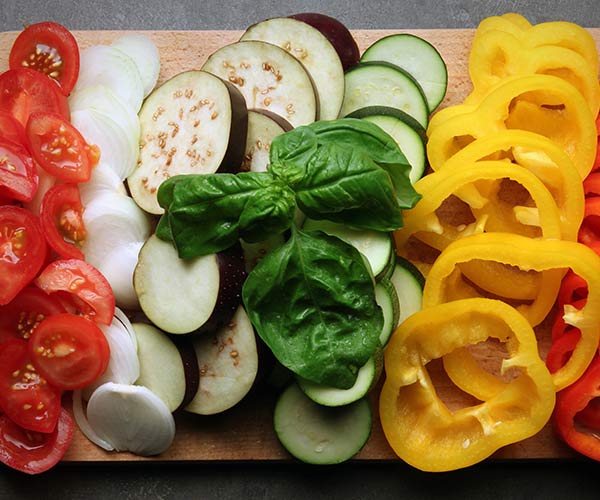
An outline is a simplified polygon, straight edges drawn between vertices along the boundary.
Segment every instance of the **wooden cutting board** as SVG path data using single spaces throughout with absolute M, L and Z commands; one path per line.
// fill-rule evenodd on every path
M 64 460 L 70 462 L 132 461 L 212 461 L 291 460 L 290 456 L 280 445 L 273 431 L 272 412 L 276 396 L 274 391 L 263 385 L 252 392 L 239 405 L 223 414 L 205 417 L 187 414 L 176 415 L 177 437 L 170 449 L 159 457 L 143 458 L 127 453 L 107 453 L 93 444 L 77 431 Z M 429 41 L 437 48 L 447 64 L 449 77 L 447 96 L 440 107 L 458 103 L 471 91 L 471 85 L 468 76 L 468 57 L 474 30 L 357 30 L 353 32 L 361 51 L 383 36 L 403 31 L 415 34 Z M 145 31 L 159 48 L 161 59 L 160 83 L 184 70 L 199 69 L 210 54 L 224 45 L 239 39 L 242 31 Z M 492 456 L 496 459 L 535 459 L 572 458 L 578 456 L 555 437 L 551 428 L 548 424 L 543 430 L 533 437 L 501 449 Z M 363 450 L 356 456 L 355 460 L 389 460 L 397 458 L 383 436 L 377 412 L 378 391 L 374 390 L 371 396 L 374 415 L 372 435 Z M 464 405 L 464 395 L 455 390 L 439 368 L 434 366 L 433 370 L 437 375 L 436 386 L 441 397 L 450 407 Z M 82 49 L 94 44 L 108 44 L 125 31 L 75 31 L 75 35 Z M 0 33 L 0 72 L 7 68 L 8 54 L 17 32 Z M 549 328 L 543 325 L 537 331 L 540 344 L 540 352 L 544 355 L 548 348 Z M 600 29 L 590 29 L 596 43 L 600 46 Z

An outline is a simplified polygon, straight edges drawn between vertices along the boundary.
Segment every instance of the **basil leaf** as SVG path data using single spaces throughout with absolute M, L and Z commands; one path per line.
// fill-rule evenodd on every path
M 334 143 L 343 148 L 349 148 L 358 149 L 369 155 L 372 160 L 388 172 L 392 180 L 398 199 L 399 207 L 404 208 L 412 208 L 421 197 L 414 189 L 409 178 L 411 166 L 395 140 L 377 125 L 368 121 L 354 118 L 344 118 L 333 121 L 322 121 L 314 123 L 308 126 L 316 133 L 318 144 L 327 144 Z
M 392 182 L 388 174 L 359 149 L 342 148 L 333 143 L 320 146 L 307 163 L 304 177 L 295 184 L 296 200 L 300 209 L 309 217 L 317 219 L 326 219 L 360 228 L 384 231 L 392 231 L 402 227 L 402 219 L 401 210 L 397 202 Z
M 279 234 L 289 228 L 293 220 L 296 206 L 294 192 L 285 185 L 279 182 L 275 182 L 269 186 L 260 190 L 248 200 L 239 218 L 239 232 L 242 239 L 249 243 L 256 243 L 267 239 L 275 234 Z
M 221 251 L 237 243 L 242 233 L 255 239 L 268 238 L 275 230 L 282 231 L 291 225 L 295 203 L 289 201 L 293 194 L 285 196 L 281 193 L 288 189 L 268 173 L 244 172 L 237 174 L 183 175 L 167 187 L 167 192 L 161 199 L 171 203 L 163 208 L 167 211 L 168 223 L 173 240 L 181 258 L 191 258 Z M 278 200 L 278 204 L 268 209 L 259 200 L 272 200 L 275 196 Z M 168 234 L 166 228 L 161 234 Z
M 242 296 L 245 307 L 258 334 L 269 347 L 280 362 L 294 372 L 312 381 L 344 389 L 350 388 L 355 382 L 358 369 L 371 357 L 380 345 L 378 338 L 383 322 L 382 312 L 376 303 L 372 278 L 358 250 L 340 240 L 319 231 L 304 232 L 293 228 L 292 238 L 285 244 L 273 250 L 262 259 L 248 276 L 243 287 Z

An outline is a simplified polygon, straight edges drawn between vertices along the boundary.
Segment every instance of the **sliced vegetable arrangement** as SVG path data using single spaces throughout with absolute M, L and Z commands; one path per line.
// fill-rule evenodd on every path
M 183 68 L 155 89 L 160 70 L 159 50 L 146 35 L 132 34 L 81 50 L 67 29 L 52 22 L 28 26 L 16 39 L 9 60 L 10 69 L 0 76 L 0 278 L 0 461 L 28 473 L 41 473 L 62 459 L 77 424 L 84 435 L 104 450 L 160 456 L 176 438 L 176 412 L 213 415 L 228 411 L 257 389 L 274 391 L 273 425 L 279 442 L 292 456 L 315 465 L 344 462 L 361 450 L 371 434 L 374 396 L 385 437 L 399 458 L 424 471 L 443 471 L 472 466 L 504 446 L 535 435 L 554 416 L 558 435 L 578 451 L 598 460 L 597 354 L 600 338 L 598 215 L 598 132 L 594 121 L 600 106 L 597 50 L 588 32 L 567 22 L 532 25 L 517 13 L 484 20 L 476 31 L 469 62 L 473 91 L 462 103 L 436 111 L 446 93 L 449 75 L 440 53 L 430 42 L 408 33 L 386 36 L 360 53 L 351 33 L 334 18 L 308 13 L 262 21 L 249 27 L 238 41 L 220 48 L 195 70 Z M 456 409 L 438 397 L 427 363 L 439 358 L 450 381 L 474 402 Z M 541 353 L 534 331 L 558 307 L 549 354 Z M 62 408 L 61 399 L 69 392 L 73 410 Z

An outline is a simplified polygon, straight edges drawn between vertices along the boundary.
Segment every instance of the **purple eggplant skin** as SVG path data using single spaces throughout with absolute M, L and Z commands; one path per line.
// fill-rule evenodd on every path
M 231 321 L 235 312 L 242 302 L 241 293 L 243 284 L 247 275 L 244 258 L 243 250 L 240 244 L 237 244 L 232 247 L 217 254 L 217 261 L 219 269 L 220 284 L 216 303 L 213 312 L 206 322 L 196 332 L 204 332 L 215 331 L 224 326 Z
M 222 80 L 225 84 L 229 92 L 231 104 L 231 123 L 230 136 L 226 152 L 220 165 L 217 172 L 222 173 L 235 173 L 239 171 L 243 161 L 245 152 L 248 126 L 248 112 L 245 99 L 236 86 L 226 80 Z
M 358 64 L 360 57 L 360 51 L 352 35 L 346 26 L 338 20 L 332 17 L 318 13 L 307 12 L 305 13 L 300 13 L 289 16 L 289 17 L 306 23 L 318 30 L 328 39 L 335 49 L 342 63 L 344 71 Z
M 168 335 L 173 342 L 178 350 L 182 360 L 184 370 L 185 386 L 185 390 L 184 397 L 178 408 L 175 409 L 174 413 L 180 413 L 192 400 L 196 394 L 199 388 L 200 375 L 196 353 L 189 336 L 179 335 Z

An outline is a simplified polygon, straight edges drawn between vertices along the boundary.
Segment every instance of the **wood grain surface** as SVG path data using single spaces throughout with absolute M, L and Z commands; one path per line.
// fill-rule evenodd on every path
M 205 417 L 188 414 L 176 415 L 177 436 L 170 450 L 157 457 L 143 458 L 127 453 L 107 453 L 89 441 L 78 431 L 64 460 L 72 462 L 133 461 L 147 460 L 156 461 L 266 461 L 291 460 L 290 456 L 280 445 L 273 431 L 272 414 L 276 394 L 264 385 L 255 389 L 237 406 L 223 414 Z M 239 39 L 242 31 L 145 31 L 159 48 L 161 59 L 160 83 L 182 71 L 200 68 L 210 54 L 224 45 Z M 433 43 L 447 63 L 449 76 L 447 96 L 440 107 L 460 102 L 471 90 L 467 65 L 473 30 L 358 30 L 353 32 L 361 51 L 378 39 L 391 33 L 406 32 L 413 33 Z M 552 428 L 548 425 L 535 436 L 497 451 L 491 459 L 547 459 L 576 457 L 574 453 L 554 436 Z M 397 458 L 383 436 L 377 412 L 378 391 L 374 390 L 371 396 L 374 415 L 372 436 L 354 460 L 391 460 Z M 433 363 L 437 391 L 450 408 L 465 405 L 465 398 L 443 374 L 443 370 Z M 75 35 L 82 49 L 93 44 L 108 44 L 126 31 L 74 31 Z M 17 32 L 0 33 L 0 72 L 7 68 L 8 53 Z M 537 328 L 541 355 L 545 355 L 548 345 L 549 330 L 547 325 Z M 599 46 L 600 29 L 589 29 Z

